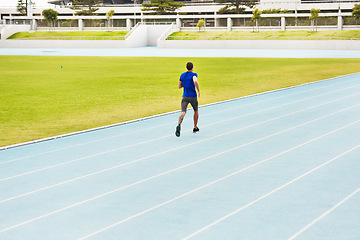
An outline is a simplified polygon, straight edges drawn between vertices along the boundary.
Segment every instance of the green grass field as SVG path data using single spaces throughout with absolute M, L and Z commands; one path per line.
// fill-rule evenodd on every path
M 243 36 L 260 37 L 311 37 L 315 38 L 328 37 L 353 38 L 360 38 L 360 30 L 342 30 L 340 31 L 319 31 L 315 32 L 303 31 L 262 31 L 258 32 L 246 31 L 191 31 L 175 32 L 169 36 L 218 36 L 239 37 Z M 129 32 L 125 31 L 114 31 L 110 32 L 106 31 L 37 31 L 33 33 L 23 32 L 15 33 L 7 39 L 27 39 L 35 38 L 64 37 L 87 36 L 110 37 L 121 37 L 125 36 Z
M 193 61 L 195 65 L 194 69 L 199 75 L 199 80 L 201 91 L 200 105 L 290 86 L 357 72 L 360 70 L 360 59 L 280 59 L 238 58 L 150 58 L 128 57 L 69 57 L 37 56 L 0 56 L 0 132 L 0 146 L 8 145 L 120 122 L 175 110 L 179 110 L 182 91 L 177 88 L 179 76 L 185 69 L 186 61 Z M 201 125 L 201 109 L 200 111 L 200 127 Z
M 360 38 L 360 30 L 343 30 L 339 31 L 319 31 L 315 32 L 303 31 L 262 31 L 258 32 L 246 31 L 188 31 L 176 32 L 170 35 L 171 36 L 211 36 L 218 36 L 241 37 L 245 36 L 258 37 L 305 37 L 320 38 L 324 37 L 327 38 L 331 37 L 350 38 Z
M 68 37 L 87 36 L 108 37 L 123 37 L 129 32 L 127 31 L 75 31 L 37 31 L 32 33 L 26 32 L 19 32 L 14 34 L 7 39 L 21 39 L 32 38 L 36 38 L 61 37 Z

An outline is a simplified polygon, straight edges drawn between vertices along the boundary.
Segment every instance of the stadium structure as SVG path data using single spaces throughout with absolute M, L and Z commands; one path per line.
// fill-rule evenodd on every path
M 256 2 L 255 8 L 259 8 L 259 10 L 276 9 L 291 11 L 297 13 L 309 12 L 311 8 L 319 9 L 324 13 L 343 11 L 341 12 L 351 12 L 354 5 L 360 1 L 350 0 L 255 0 Z M 95 13 L 100 16 L 105 16 L 106 12 L 112 9 L 115 11 L 115 15 L 124 15 L 143 14 L 141 3 L 144 1 L 151 1 L 149 0 L 102 0 L 98 11 Z M 204 0 L 191 0 L 187 1 L 178 1 L 184 3 L 184 6 L 175 12 L 178 14 L 189 14 L 193 15 L 212 14 L 219 14 L 219 10 L 230 3 L 220 3 L 215 0 L 214 1 Z M 59 12 L 59 16 L 72 16 L 77 12 L 71 8 L 73 0 L 49 0 L 48 3 Z M 5 19 L 11 17 L 21 16 L 21 15 L 14 6 L 12 7 L 0 7 L 0 19 Z M 32 14 L 35 16 L 40 16 L 43 9 L 50 7 L 36 6 L 32 10 Z M 253 9 L 246 7 L 244 13 L 251 13 Z

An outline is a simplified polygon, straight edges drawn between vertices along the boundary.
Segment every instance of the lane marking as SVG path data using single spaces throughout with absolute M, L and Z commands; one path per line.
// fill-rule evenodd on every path
M 300 235 L 308 229 L 314 225 L 329 214 L 335 210 L 344 203 L 348 200 L 355 195 L 360 192 L 360 188 L 359 188 L 352 193 L 346 197 L 341 201 L 327 211 L 314 220 L 303 228 L 288 239 L 288 240 L 292 240 L 299 236 Z
M 191 234 L 184 238 L 183 239 L 183 240 L 187 240 L 207 230 L 217 224 L 234 215 L 251 206 L 265 198 L 275 193 L 293 183 L 301 179 L 315 171 L 328 164 L 338 159 L 360 147 L 360 145 L 356 145 L 358 146 L 352 148 L 341 154 L 318 166 L 307 172 L 299 176 L 283 185 L 268 193 L 262 196 L 251 202 L 236 210 L 213 222 L 210 224 Z
M 65 165 L 86 159 L 94 157 L 113 152 L 123 149 L 131 147 L 142 144 L 143 143 L 138 143 L 122 147 L 95 154 L 65 162 L 50 166 L 31 171 L 19 174 L 4 178 L 0 179 L 0 182 L 20 177 L 39 172 L 57 167 Z M 327 102 L 316 105 L 297 111 L 287 114 L 268 120 L 261 122 L 260 124 L 265 123 L 271 121 L 284 117 L 288 116 L 304 111 L 321 106 L 325 105 L 355 96 L 360 94 L 359 92 L 354 94 L 350 95 Z M 242 128 L 230 132 L 205 139 L 193 143 L 191 144 L 195 144 L 200 142 L 209 140 L 229 134 L 242 130 L 244 129 Z M 247 115 L 242 115 L 244 116 L 229 118 L 224 120 L 209 124 L 204 126 L 205 127 L 222 123 L 236 119 Z M 135 160 L 128 163 L 115 166 L 113 167 L 116 168 L 119 166 L 124 166 L 130 163 L 136 162 L 139 160 Z M 258 112 L 273 110 L 273 109 L 281 107 L 280 105 L 276 107 L 259 111 Z M 173 148 L 159 154 L 166 153 L 173 150 L 177 150 L 180 148 Z M 170 135 L 164 136 L 157 138 L 157 140 L 168 137 L 174 135 Z M 155 141 L 155 139 L 151 139 L 144 142 L 150 142 Z M 287 103 L 282 106 L 291 104 L 293 103 Z M 252 126 L 260 125 L 255 123 L 254 125 L 249 125 Z M 153 156 L 157 156 L 158 154 L 154 154 Z M 255 114 L 251 113 L 250 115 Z M 184 147 L 189 145 L 185 145 Z M 304 100 L 299 100 L 302 101 Z M 297 102 L 299 101 L 294 101 Z M 147 158 L 142 158 L 145 159 Z M 112 168 L 107 168 L 110 169 Z
M 356 124 L 359 120 L 352 123 L 339 128 L 320 136 L 297 146 L 289 149 L 264 160 L 251 165 L 219 179 L 195 189 L 189 192 L 183 194 L 177 197 L 155 206 L 149 209 L 123 220 L 96 232 L 96 234 L 91 235 L 95 235 L 99 233 L 122 223 L 160 207 L 200 190 L 212 185 L 223 180 L 242 172 L 261 164 L 274 158 L 314 141 L 350 126 Z M 114 190 L 94 197 L 71 205 L 48 213 L 32 219 L 26 221 L 12 226 L 2 230 L 0 232 L 4 232 L 21 226 L 41 219 L 55 214 L 63 211 L 100 198 L 111 194 L 129 187 L 134 186 L 146 181 L 144 180 L 141 181 L 137 182 Z M 242 145 L 237 147 L 236 147 L 214 155 L 208 157 L 197 161 L 200 162 L 240 148 Z M 147 181 L 156 178 L 154 177 L 150 177 Z M 166 174 L 158 174 L 161 176 Z M 178 169 L 184 168 L 183 166 Z M 313 120 L 309 122 L 317 121 Z M 194 164 L 188 164 L 189 166 Z M 244 145 L 249 145 L 249 143 Z M 167 172 L 172 172 L 171 170 Z
M 122 136 L 144 131 L 142 128 L 141 130 L 137 130 L 133 132 L 118 135 L 106 138 L 96 140 L 84 143 L 73 145 L 66 147 L 36 154 L 30 155 L 15 159 L 6 161 L 4 162 L 0 162 L 0 165 L 6 164 L 26 159 L 47 154 L 65 150 L 97 142 L 104 141 Z M 82 133 L 86 133 L 97 130 L 100 130 L 123 125 L 130 123 L 136 122 L 150 118 L 154 118 L 160 116 L 169 115 L 179 111 L 174 111 L 172 112 L 166 113 L 153 116 L 147 118 L 134 120 L 122 123 L 119 123 L 102 127 L 87 130 L 68 134 L 68 135 L 53 137 L 54 138 L 61 138 L 69 135 L 69 136 L 78 134 Z M 333 78 L 329 79 L 321 80 L 315 82 L 311 82 L 282 89 L 278 89 L 267 92 L 242 97 L 213 103 L 201 106 L 202 107 L 210 106 L 223 103 L 229 102 L 260 95 L 289 89 L 304 86 L 311 84 L 319 83 L 319 82 L 332 80 Z M 282 98 L 301 94 L 319 90 L 320 89 L 329 87 L 328 85 L 326 86 L 322 86 L 315 89 L 307 90 L 299 93 L 299 92 L 289 95 L 281 96 L 270 99 L 273 100 L 277 100 Z M 358 86 L 359 84 L 353 85 L 353 86 L 335 90 L 335 91 L 328 92 L 311 97 L 311 98 L 315 98 L 321 96 L 334 93 L 335 92 L 341 91 Z M 247 104 L 246 106 L 254 105 L 260 103 L 267 102 L 270 100 L 263 100 L 258 102 L 254 103 Z M 226 110 L 221 110 L 217 112 L 217 114 L 222 112 L 229 111 L 235 109 L 224 109 Z M 166 126 L 171 124 L 165 124 L 158 126 L 152 127 L 155 128 Z M 38 141 L 44 141 L 47 139 L 41 139 Z M 204 114 L 204 116 L 211 115 L 209 114 Z M 348 75 L 337 77 L 340 78 Z M 301 101 L 310 99 L 306 98 Z M 281 105 L 279 106 L 284 106 L 289 104 Z M 244 105 L 240 106 L 241 109 Z M 240 107 L 235 107 L 236 109 Z M 293 102 L 296 103 L 297 101 Z
M 154 155 L 150 155 L 136 160 L 105 169 L 92 173 L 88 174 L 75 178 L 62 182 L 55 184 L 42 188 L 5 199 L 0 200 L 0 204 L 8 201 L 12 200 L 29 195 L 49 189 L 69 183 L 82 179 L 95 175 L 108 171 L 128 165 L 149 158 L 172 151 L 174 149 L 171 149 L 164 152 L 161 152 Z M 240 147 L 247 146 L 248 145 L 265 139 L 299 127 L 319 120 L 345 111 L 356 107 L 360 105 L 359 104 L 343 109 L 342 109 L 332 113 L 295 126 L 267 136 L 258 139 L 242 145 Z M 235 131 L 239 131 L 248 128 L 264 123 L 262 122 L 256 124 L 247 126 L 236 130 Z M 178 149 L 184 148 L 196 143 L 209 140 L 209 138 L 194 143 L 182 146 L 177 148 Z M 271 121 L 271 119 L 267 119 L 266 121 Z M 215 136 L 211 138 L 216 138 L 219 136 Z M 221 135 L 227 135 L 227 133 Z M 235 149 L 239 148 L 237 146 Z M 229 133 L 235 132 L 233 131 Z

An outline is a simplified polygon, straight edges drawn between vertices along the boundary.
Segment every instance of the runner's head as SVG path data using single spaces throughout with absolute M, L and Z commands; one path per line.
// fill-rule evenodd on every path
M 189 71 L 193 69 L 193 63 L 192 62 L 188 62 L 186 65 L 187 70 Z

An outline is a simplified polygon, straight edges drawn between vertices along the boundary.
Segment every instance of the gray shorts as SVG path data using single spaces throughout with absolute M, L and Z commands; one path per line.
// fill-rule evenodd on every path
M 187 111 L 187 107 L 189 103 L 190 103 L 194 110 L 195 111 L 199 110 L 198 109 L 198 103 L 197 98 L 193 97 L 183 97 L 181 103 L 181 110 L 182 112 L 186 112 Z

